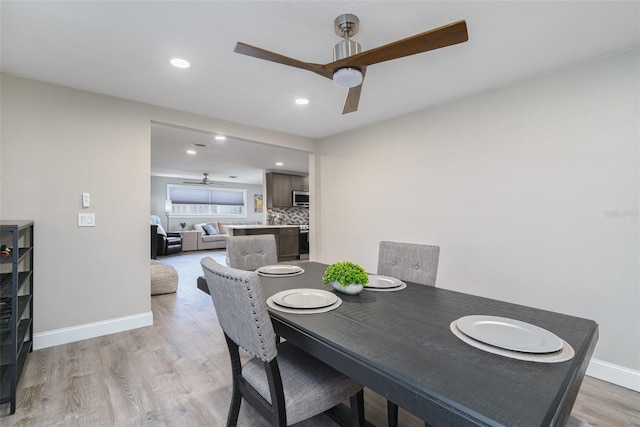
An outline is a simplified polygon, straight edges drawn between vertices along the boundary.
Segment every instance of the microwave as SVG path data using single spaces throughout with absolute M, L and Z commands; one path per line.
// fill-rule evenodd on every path
M 293 206 L 302 207 L 309 207 L 309 192 L 303 191 L 293 191 L 292 194 L 292 204 Z

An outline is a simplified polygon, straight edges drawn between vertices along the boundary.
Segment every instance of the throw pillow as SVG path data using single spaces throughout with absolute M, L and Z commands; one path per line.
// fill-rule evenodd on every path
M 205 224 L 203 227 L 207 235 L 214 235 L 218 234 L 217 230 L 210 224 Z
M 194 224 L 194 230 L 199 231 L 201 231 L 205 236 L 206 234 L 206 233 L 203 228 L 204 225 L 206 225 L 206 223 L 202 223 L 198 224 Z

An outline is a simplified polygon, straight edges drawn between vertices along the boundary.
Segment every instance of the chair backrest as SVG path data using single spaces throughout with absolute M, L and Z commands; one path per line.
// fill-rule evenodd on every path
M 430 286 L 435 286 L 436 282 L 440 248 L 438 246 L 382 241 L 379 246 L 379 252 L 377 274 L 394 277 L 404 281 L 412 282 Z
M 277 264 L 278 260 L 276 243 L 274 234 L 267 234 L 263 235 L 237 236 L 227 236 L 227 251 L 229 266 L 233 268 L 244 270 L 253 271 L 262 266 Z
M 200 261 L 215 308 L 220 325 L 227 336 L 235 343 L 263 361 L 268 363 L 277 356 L 276 342 L 276 336 L 269 316 L 260 281 L 257 273 L 244 271 L 224 266 L 209 257 L 205 257 Z

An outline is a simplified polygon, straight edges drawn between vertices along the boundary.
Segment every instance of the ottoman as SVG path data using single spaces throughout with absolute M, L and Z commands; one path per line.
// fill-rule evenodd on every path
M 178 285 L 178 274 L 176 270 L 173 266 L 167 265 L 155 260 L 151 260 L 151 295 L 165 294 L 170 293 L 175 293 Z

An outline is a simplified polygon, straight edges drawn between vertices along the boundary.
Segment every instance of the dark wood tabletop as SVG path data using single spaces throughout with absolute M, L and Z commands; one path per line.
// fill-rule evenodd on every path
M 326 313 L 309 315 L 289 314 L 269 309 L 277 333 L 298 346 L 433 425 L 442 426 L 500 425 L 509 426 L 562 426 L 566 424 L 598 337 L 598 325 L 590 320 L 443 289 L 409 283 L 406 289 L 393 292 L 375 292 L 364 290 L 358 295 L 339 294 L 343 301 L 341 307 Z M 451 322 L 466 315 L 489 315 L 506 317 L 533 324 L 553 332 L 572 346 L 576 354 L 570 361 L 552 364 L 520 361 L 479 350 L 461 341 L 449 331 Z M 305 274 L 284 278 L 261 277 L 266 298 L 286 288 L 316 288 L 334 291 L 321 282 L 326 265 L 312 262 L 300 263 L 305 270 Z

